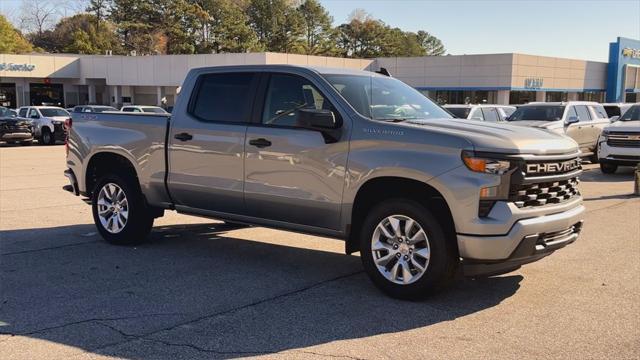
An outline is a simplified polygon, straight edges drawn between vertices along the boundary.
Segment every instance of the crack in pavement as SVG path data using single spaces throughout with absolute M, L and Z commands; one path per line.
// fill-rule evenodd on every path
M 0 253 L 0 256 L 17 255 L 21 254 L 37 252 L 41 251 L 52 250 L 63 248 L 71 247 L 81 245 L 95 243 L 102 242 L 102 240 L 96 240 L 92 241 L 88 241 L 76 243 L 68 244 L 57 246 L 45 248 L 33 249 L 19 251 L 4 253 Z
M 81 324 L 94 322 L 102 325 L 107 326 L 100 321 L 109 321 L 126 320 L 144 318 L 148 317 L 171 316 L 189 315 L 185 313 L 157 313 L 155 314 L 147 314 L 132 316 L 121 317 L 105 318 L 97 318 L 85 319 L 54 326 L 39 329 L 26 332 L 10 333 L 12 332 L 1 332 L 0 334 L 14 336 L 26 336 L 33 335 L 48 331 L 59 329 L 70 326 Z M 117 331 L 122 333 L 120 330 L 115 330 Z M 136 336 L 134 335 L 127 335 L 130 336 Z
M 270 297 L 241 306 L 202 316 L 172 325 L 168 327 L 152 331 L 143 335 L 128 334 L 112 326 L 100 322 L 103 321 L 120 320 L 118 319 L 90 319 L 119 333 L 126 339 L 124 341 L 106 344 L 90 350 L 92 352 L 103 350 L 110 347 L 124 344 L 128 342 L 138 340 L 145 341 L 153 341 L 169 345 L 190 347 L 200 351 L 221 354 L 245 354 L 245 352 L 220 352 L 212 349 L 200 348 L 191 344 L 184 344 L 178 343 L 174 344 L 158 339 L 150 337 L 156 334 L 172 330 L 178 327 L 199 322 L 206 319 L 211 319 L 223 315 L 225 315 L 273 301 L 295 295 L 321 286 L 331 282 L 337 281 L 363 273 L 365 271 L 362 270 L 342 275 L 329 279 L 321 281 L 299 289 Z M 263 354 L 274 353 L 271 351 L 246 352 L 247 355 L 252 354 Z
M 596 212 L 598 211 L 611 209 L 620 206 L 631 203 L 627 201 L 621 201 L 610 205 L 600 208 L 588 210 L 585 212 L 588 213 Z

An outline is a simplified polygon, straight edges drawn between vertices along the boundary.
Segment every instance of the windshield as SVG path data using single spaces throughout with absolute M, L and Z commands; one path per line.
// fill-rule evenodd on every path
M 16 114 L 8 108 L 0 107 L 0 117 L 16 117 Z
M 43 117 L 56 117 L 60 116 L 60 117 L 64 116 L 68 117 L 70 115 L 69 114 L 66 110 L 62 109 L 54 108 L 41 108 L 40 111 Z
M 630 108 L 621 116 L 619 120 L 622 121 L 633 121 L 640 120 L 640 105 L 635 105 Z
M 522 106 L 515 111 L 508 119 L 508 121 L 524 121 L 528 120 L 539 121 L 556 121 L 562 119 L 565 108 L 565 106 Z
M 163 109 L 158 107 L 144 107 L 146 108 L 142 108 L 142 111 L 146 113 L 156 113 L 163 114 L 167 112 Z
M 619 106 L 604 106 L 606 112 L 609 118 L 610 118 L 614 116 L 620 116 L 621 114 L 621 110 Z
M 345 99 L 358 113 L 370 119 L 396 121 L 412 119 L 451 118 L 451 115 L 416 90 L 396 79 L 373 76 L 349 75 L 323 75 L 327 80 Z
M 471 108 L 461 107 L 445 107 L 445 109 L 451 113 L 457 118 L 463 119 L 467 119 L 468 116 L 470 112 Z

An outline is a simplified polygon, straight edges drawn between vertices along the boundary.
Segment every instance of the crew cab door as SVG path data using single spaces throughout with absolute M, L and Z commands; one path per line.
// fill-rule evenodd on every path
M 575 106 L 569 106 L 564 117 L 564 121 L 563 125 L 565 134 L 570 137 L 578 143 L 580 150 L 584 150 L 586 140 L 585 134 L 583 130 L 584 122 L 581 122 L 577 112 Z M 577 122 L 570 122 L 571 119 L 577 119 Z
M 348 126 L 346 122 L 335 132 L 336 138 L 331 138 L 319 131 L 299 126 L 298 121 L 302 109 L 331 110 L 336 118 L 341 116 L 329 99 L 311 80 L 299 75 L 272 73 L 266 73 L 261 91 L 263 102 L 256 110 L 253 123 L 247 128 L 245 167 L 245 202 L 250 216 L 319 228 L 338 230 L 340 226 L 340 214 L 348 151 Z
M 167 182 L 170 194 L 177 208 L 195 209 L 234 214 L 244 214 L 245 210 L 243 195 L 245 135 L 253 104 L 255 90 L 258 82 L 258 74 L 254 72 L 214 73 L 200 74 L 191 93 L 183 96 L 190 96 L 188 106 L 172 115 L 171 126 L 168 136 L 168 162 L 169 170 Z

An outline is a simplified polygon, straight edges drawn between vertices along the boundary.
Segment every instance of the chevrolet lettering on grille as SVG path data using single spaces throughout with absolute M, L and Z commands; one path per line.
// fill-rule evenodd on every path
M 569 161 L 548 163 L 527 164 L 527 174 L 553 173 L 563 173 L 571 171 L 580 168 L 580 159 L 574 159 Z

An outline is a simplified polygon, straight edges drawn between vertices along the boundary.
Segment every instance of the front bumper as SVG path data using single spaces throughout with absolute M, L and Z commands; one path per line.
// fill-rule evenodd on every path
M 601 139 L 598 148 L 598 157 L 600 162 L 614 164 L 624 166 L 634 166 L 640 162 L 640 147 L 625 147 L 611 146 Z
M 0 134 L 0 140 L 5 141 L 21 141 L 32 140 L 33 138 L 32 134 L 29 132 L 14 132 L 10 133 L 4 133 Z
M 564 212 L 517 221 L 507 234 L 496 236 L 470 235 L 458 234 L 458 242 L 460 255 L 463 259 L 464 273 L 469 276 L 498 274 L 514 270 L 524 264 L 538 260 L 575 241 L 581 231 L 585 209 L 582 204 L 572 209 Z

